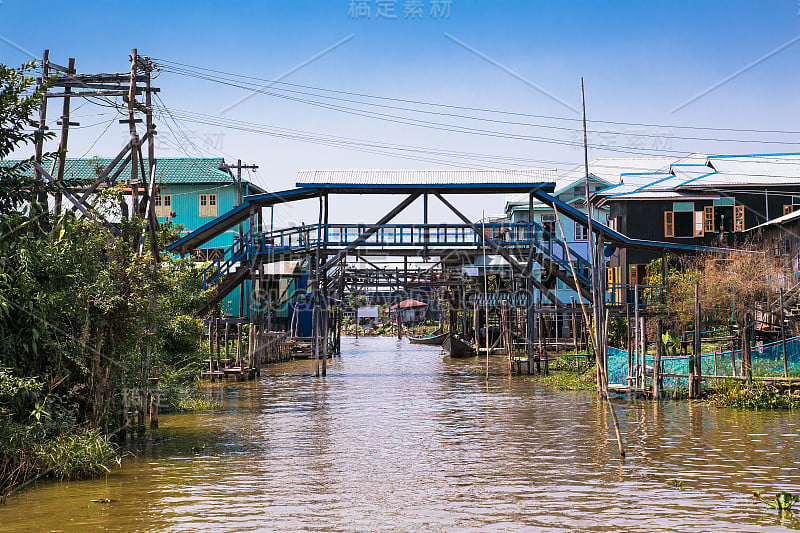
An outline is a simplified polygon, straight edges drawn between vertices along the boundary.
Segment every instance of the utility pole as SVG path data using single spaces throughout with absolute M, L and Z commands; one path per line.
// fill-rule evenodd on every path
M 140 56 L 138 60 L 139 66 L 145 73 L 145 101 L 147 140 L 148 160 L 146 196 L 145 195 L 146 207 L 145 215 L 148 225 L 150 240 L 150 248 L 154 263 L 158 265 L 161 261 L 157 238 L 157 234 L 159 226 L 155 209 L 156 181 L 155 138 L 156 133 L 155 126 L 153 122 L 152 107 L 151 74 L 155 67 L 149 58 Z
M 59 143 L 59 151 L 55 178 L 57 183 L 63 183 L 63 179 L 65 170 L 66 154 L 68 142 L 69 130 L 69 126 L 79 126 L 78 122 L 70 122 L 70 95 L 72 91 L 72 87 L 65 87 L 64 92 L 64 98 L 62 110 L 62 115 L 58 123 L 61 127 L 61 137 Z M 59 189 L 55 194 L 54 214 L 60 215 L 62 206 L 62 194 Z M 69 57 L 67 71 L 67 75 L 75 75 L 75 59 Z
M 241 159 L 237 159 L 236 165 L 223 164 L 220 169 L 228 172 L 237 188 L 237 205 L 242 205 L 244 193 L 242 183 L 242 169 L 257 170 L 260 166 L 251 164 L 243 164 Z M 245 290 L 244 285 L 240 285 L 239 290 L 239 316 L 244 316 L 244 292 Z M 239 223 L 239 238 L 241 242 L 244 235 L 244 228 L 243 223 Z M 231 173 L 234 168 L 236 170 L 236 174 Z
M 43 177 L 40 170 L 34 166 L 34 183 L 31 206 L 31 213 L 34 217 L 47 209 L 47 197 L 44 186 Z M 36 137 L 35 152 L 35 161 L 40 164 L 43 153 L 44 141 L 47 128 L 46 124 L 47 102 L 47 98 L 43 97 L 39 112 L 39 125 Z M 42 76 L 40 85 L 46 84 L 49 80 L 49 50 L 44 50 L 42 61 Z
M 128 112 L 128 116 L 127 120 L 121 120 L 120 123 L 127 123 L 129 127 L 131 152 L 130 150 L 130 164 L 131 172 L 129 184 L 131 189 L 132 216 L 139 215 L 139 209 L 138 189 L 139 185 L 138 168 L 139 163 L 138 159 L 139 143 L 138 133 L 136 129 L 135 106 L 135 98 L 137 90 L 137 83 L 136 79 L 138 64 L 138 54 L 137 49 L 132 49 L 131 56 L 131 60 L 129 90 L 127 96 Z M 138 250 L 138 241 L 134 245 Z

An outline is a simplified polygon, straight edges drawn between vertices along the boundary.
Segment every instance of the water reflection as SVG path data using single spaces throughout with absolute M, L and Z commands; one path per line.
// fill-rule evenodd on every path
M 526 377 L 508 376 L 503 358 L 495 358 L 487 384 L 482 360 L 449 360 L 436 349 L 386 338 L 344 339 L 343 357 L 330 363 L 326 378 L 313 378 L 307 360 L 271 366 L 259 382 L 215 386 L 207 391 L 226 406 L 222 413 L 164 416 L 153 441 L 106 479 L 75 483 L 49 483 L 21 495 L 0 511 L 0 529 L 12 531 L 267 531 L 438 530 L 657 531 L 775 531 L 799 527 L 796 518 L 765 510 L 751 493 L 800 492 L 797 415 L 710 409 L 699 404 L 634 402 L 615 405 L 629 455 L 620 460 L 606 406 L 592 393 L 563 393 L 544 389 Z M 89 500 L 108 497 L 115 502 L 99 506 Z

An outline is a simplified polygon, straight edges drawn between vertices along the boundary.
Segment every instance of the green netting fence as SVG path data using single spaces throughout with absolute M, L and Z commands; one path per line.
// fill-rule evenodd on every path
M 770 343 L 754 346 L 751 351 L 752 370 L 754 376 L 784 376 L 782 342 L 778 341 Z M 741 363 L 742 359 L 741 350 L 734 350 L 733 356 L 729 350 L 701 354 L 702 374 L 707 375 L 715 375 L 728 376 L 734 375 L 732 368 L 736 365 L 735 375 L 741 376 Z M 607 352 L 608 356 L 608 363 L 609 383 L 626 385 L 628 375 L 628 351 L 616 348 L 609 347 Z M 787 366 L 791 376 L 800 376 L 800 336 L 786 339 Z M 688 374 L 688 355 L 662 357 L 663 367 L 663 372 L 671 374 Z M 677 378 L 664 378 L 664 386 L 674 386 Z M 648 354 L 645 358 L 645 364 L 652 367 L 653 363 L 653 356 Z

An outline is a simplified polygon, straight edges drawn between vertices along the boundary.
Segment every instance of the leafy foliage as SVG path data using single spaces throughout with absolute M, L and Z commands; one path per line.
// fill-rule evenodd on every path
M 750 388 L 746 387 L 742 382 L 734 380 L 728 380 L 722 382 L 709 392 L 707 400 L 710 404 L 719 407 L 729 407 L 743 409 L 800 409 L 800 399 L 793 396 L 773 386 L 758 384 Z
M 46 86 L 37 87 L 34 91 L 35 79 L 28 73 L 36 68 L 36 62 L 27 63 L 16 69 L 0 64 L 0 160 L 4 159 L 18 147 L 35 141 L 38 135 L 39 122 L 32 117 L 40 104 Z M 31 175 L 32 163 L 35 159 L 31 158 L 11 165 L 0 165 L 0 213 L 8 213 L 19 207 L 25 201 L 30 200 L 34 184 Z M 51 137 L 53 133 L 46 133 L 45 137 Z
M 790 511 L 795 503 L 800 500 L 800 496 L 785 492 L 779 492 L 770 500 L 763 498 L 759 492 L 753 492 L 754 497 L 766 504 L 768 508 L 786 511 Z
M 166 257 L 156 266 L 148 253 L 138 253 L 140 242 L 145 223 L 139 216 L 123 217 L 124 190 L 112 186 L 93 198 L 94 210 L 114 222 L 114 230 L 88 217 L 78 218 L 70 212 L 60 215 L 26 213 L 22 208 L 39 185 L 31 181 L 31 159 L 18 164 L 0 163 L 0 387 L 0 488 L 3 492 L 16 483 L 51 467 L 58 476 L 69 479 L 102 473 L 117 455 L 106 434 L 123 424 L 125 390 L 146 387 L 150 376 L 166 374 L 186 382 L 198 376 L 200 321 L 193 316 L 199 299 L 207 295 L 193 293 L 189 281 L 197 275 L 193 262 Z M 36 140 L 38 124 L 32 117 L 41 100 L 43 87 L 32 90 L 34 80 L 26 74 L 36 66 L 32 62 L 17 70 L 0 65 L 0 161 L 15 149 Z M 167 223 L 157 237 L 160 246 L 176 237 L 176 229 Z

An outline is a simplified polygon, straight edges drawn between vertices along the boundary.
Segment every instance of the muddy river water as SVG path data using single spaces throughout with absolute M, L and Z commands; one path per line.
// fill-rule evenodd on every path
M 605 407 L 593 393 L 555 392 L 524 376 L 508 376 L 501 356 L 493 357 L 488 382 L 483 359 L 451 360 L 437 349 L 388 338 L 344 339 L 342 356 L 332 361 L 326 378 L 313 378 L 309 360 L 269 366 L 257 382 L 216 385 L 206 391 L 224 404 L 222 412 L 164 416 L 149 445 L 136 449 L 106 478 L 70 483 L 47 482 L 10 499 L 0 510 L 0 531 L 387 531 L 780 531 L 800 529 L 800 510 L 783 518 L 754 499 L 751 493 L 800 492 L 800 415 L 786 412 L 742 412 L 680 402 L 617 402 L 616 406 L 628 455 L 620 461 Z M 108 505 L 90 502 L 101 497 L 113 500 Z

